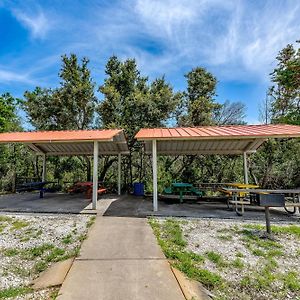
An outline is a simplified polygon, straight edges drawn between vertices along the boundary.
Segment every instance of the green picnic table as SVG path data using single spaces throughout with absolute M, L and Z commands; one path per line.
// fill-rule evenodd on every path
M 172 183 L 172 187 L 173 187 L 175 191 L 179 192 L 180 198 L 180 203 L 183 203 L 183 194 L 190 191 L 193 186 L 192 184 L 186 183 Z

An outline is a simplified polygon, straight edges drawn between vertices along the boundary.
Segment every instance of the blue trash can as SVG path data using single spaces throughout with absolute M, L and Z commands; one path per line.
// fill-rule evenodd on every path
M 137 182 L 133 184 L 134 191 L 134 195 L 137 196 L 144 196 L 144 185 L 143 183 L 139 183 Z

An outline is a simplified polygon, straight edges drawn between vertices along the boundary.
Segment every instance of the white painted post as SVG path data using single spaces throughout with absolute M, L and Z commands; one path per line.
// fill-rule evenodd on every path
M 158 200 L 157 181 L 157 142 L 158 141 L 154 140 L 152 142 L 152 156 L 153 174 L 153 209 L 154 211 L 158 211 Z
M 47 180 L 47 176 L 46 171 L 47 173 L 46 164 L 46 156 L 44 153 L 42 156 L 43 161 L 42 174 L 42 182 L 45 182 Z
M 97 141 L 94 141 L 94 145 L 93 164 L 93 184 L 92 203 L 92 209 L 96 209 L 97 208 L 98 192 L 98 162 L 99 146 Z
M 121 193 L 121 153 L 119 153 L 118 156 L 118 194 L 120 197 Z
M 244 169 L 244 183 L 247 184 L 248 184 L 248 173 L 247 158 L 247 153 L 245 152 L 243 153 Z

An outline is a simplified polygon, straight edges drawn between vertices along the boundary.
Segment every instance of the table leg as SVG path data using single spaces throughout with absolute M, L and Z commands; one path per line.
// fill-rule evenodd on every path
M 270 214 L 269 207 L 266 206 L 265 209 L 266 226 L 267 234 L 270 235 L 271 235 L 271 231 L 270 218 Z
M 183 203 L 183 192 L 184 191 L 180 190 L 180 203 Z

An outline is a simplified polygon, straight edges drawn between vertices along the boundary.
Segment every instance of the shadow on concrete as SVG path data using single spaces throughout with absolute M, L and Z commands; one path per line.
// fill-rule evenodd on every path
M 0 211 L 7 212 L 18 212 L 41 213 L 80 213 L 90 205 L 91 200 L 84 198 L 84 194 L 74 194 L 74 195 L 63 193 L 45 193 L 44 198 L 39 198 L 39 192 L 27 192 L 23 193 L 0 195 Z
M 153 212 L 152 207 L 152 198 L 148 198 L 131 196 L 123 196 L 112 202 L 104 213 L 104 216 L 127 217 L 144 217 L 148 216 L 175 217 L 207 218 L 231 219 L 244 220 L 255 220 L 264 221 L 265 219 L 264 208 L 258 207 L 246 207 L 245 212 L 243 216 L 239 216 L 232 210 L 227 208 L 226 204 L 218 202 L 208 202 L 204 201 L 190 202 L 181 204 L 177 203 L 170 203 L 163 201 L 159 201 L 159 208 L 158 212 Z M 271 221 L 300 222 L 300 214 L 290 215 L 282 209 L 271 209 Z

